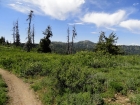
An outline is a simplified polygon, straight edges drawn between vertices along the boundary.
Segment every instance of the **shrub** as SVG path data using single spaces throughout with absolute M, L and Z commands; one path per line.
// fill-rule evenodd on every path
M 133 78 L 131 78 L 126 81 L 126 85 L 128 90 L 136 90 L 137 89 L 136 86 L 136 80 Z
M 68 94 L 61 98 L 62 99 L 57 100 L 57 105 L 104 105 L 104 100 L 99 96 L 101 95 L 95 94 L 92 96 L 91 95 L 89 92 L 83 92 L 85 93 L 79 92 L 81 93 L 76 93 Z
M 6 69 L 7 69 L 11 70 L 12 68 L 12 64 L 14 64 L 14 62 L 12 58 L 4 58 L 6 59 L 2 59 L 1 64 L 2 62 L 2 66 Z
M 136 94 L 134 97 L 130 97 L 131 102 L 135 104 L 136 105 L 140 105 L 140 94 Z
M 123 88 L 122 84 L 118 82 L 113 81 L 111 82 L 110 83 L 111 88 L 113 88 L 116 92 L 120 92 L 124 89 Z
M 8 100 L 7 91 L 7 86 L 2 79 L 1 74 L 0 76 L 0 105 L 6 105 Z
M 39 75 L 42 71 L 42 64 L 39 62 L 33 62 L 35 63 L 31 63 L 25 67 L 24 66 L 21 70 L 21 76 L 32 76 Z

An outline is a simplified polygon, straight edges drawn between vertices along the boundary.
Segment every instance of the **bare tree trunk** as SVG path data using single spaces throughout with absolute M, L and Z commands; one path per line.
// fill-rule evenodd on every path
M 72 29 L 73 33 L 72 38 L 71 49 L 71 53 L 73 53 L 74 49 L 74 39 L 77 35 L 76 30 L 74 25 L 73 27 L 73 31 Z
M 27 22 L 29 20 L 28 35 L 28 39 L 27 44 L 26 48 L 27 46 L 27 52 L 31 52 L 30 51 L 32 47 L 32 42 L 31 29 L 31 22 L 33 14 L 33 11 L 31 10 L 29 15 L 28 16 Z
M 13 37 L 13 44 L 15 44 L 15 30 L 16 26 L 14 21 L 13 24 L 13 35 L 12 33 Z
M 33 30 L 32 34 L 33 46 L 35 43 L 34 38 L 35 34 L 34 29 L 34 23 L 33 26 Z
M 18 26 L 19 28 L 18 24 L 18 20 L 17 19 L 16 26 L 16 43 L 15 41 L 17 47 L 18 46 L 20 45 L 20 38 L 19 31 Z
M 69 36 L 70 32 L 69 31 L 69 27 L 67 31 L 68 33 L 67 40 L 68 38 L 67 43 L 67 54 L 70 54 L 70 49 Z
M 74 40 L 74 36 L 72 36 L 71 48 L 71 55 L 73 52 L 73 46 Z

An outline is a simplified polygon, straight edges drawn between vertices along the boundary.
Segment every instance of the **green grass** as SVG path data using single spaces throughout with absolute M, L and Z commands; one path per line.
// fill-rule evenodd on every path
M 138 98 L 139 100 L 140 88 L 140 55 L 130 55 L 125 56 L 121 55 L 113 56 L 109 54 L 104 55 L 101 51 L 97 53 L 85 51 L 79 52 L 73 55 L 68 55 L 48 54 L 32 52 L 28 53 L 19 49 L 9 48 L 0 47 L 0 67 L 4 68 L 26 79 L 30 83 L 32 83 L 31 86 L 38 94 L 44 105 L 95 105 L 102 105 L 107 104 L 103 99 L 112 98 L 116 93 L 120 93 L 123 95 L 128 96 L 129 92 L 132 91 L 135 97 L 132 101 L 134 103 L 139 103 Z
M 7 90 L 7 86 L 3 80 L 0 74 L 0 105 L 6 105 L 8 101 Z

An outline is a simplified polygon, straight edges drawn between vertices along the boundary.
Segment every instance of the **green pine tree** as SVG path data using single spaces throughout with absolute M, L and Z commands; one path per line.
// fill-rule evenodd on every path
M 105 32 L 101 32 L 100 37 L 99 35 L 99 40 L 95 48 L 95 51 L 101 51 L 105 53 L 109 53 L 114 55 L 123 54 L 123 52 L 120 47 L 116 45 L 118 38 L 117 36 L 116 38 L 116 34 L 112 32 L 109 36 L 110 37 L 106 37 L 105 35 Z
M 48 25 L 47 29 L 42 33 L 46 36 L 44 38 L 40 40 L 40 42 L 38 52 L 41 52 L 46 53 L 51 52 L 50 43 L 51 45 L 51 40 L 49 38 L 53 36 L 51 29 L 50 25 L 49 27 Z

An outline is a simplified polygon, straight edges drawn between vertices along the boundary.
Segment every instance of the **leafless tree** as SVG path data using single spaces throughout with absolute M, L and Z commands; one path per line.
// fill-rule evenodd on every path
M 73 53 L 74 49 L 73 43 L 74 45 L 74 39 L 77 35 L 76 29 L 74 25 L 73 27 L 73 30 L 72 31 L 73 35 L 72 36 L 71 49 L 71 53 Z
M 34 23 L 33 26 L 32 34 L 33 46 L 35 43 L 34 36 L 35 38 L 35 34 Z
M 27 36 L 28 41 L 26 42 L 25 46 L 27 50 L 27 52 L 31 52 L 30 51 L 32 47 L 32 41 L 31 28 L 31 24 L 33 16 L 33 11 L 31 10 L 29 14 L 27 19 L 25 20 L 28 21 L 29 21 L 28 32 L 28 38 Z
M 17 20 L 15 28 L 15 30 L 16 34 L 15 32 L 16 41 L 15 39 L 16 43 L 15 41 L 16 46 L 19 46 L 20 44 L 20 38 L 19 29 L 18 20 Z
M 69 37 L 70 33 L 69 28 L 68 26 L 67 32 L 68 36 L 67 34 L 67 54 L 70 54 L 70 44 Z
M 13 33 L 12 36 L 13 34 L 13 45 L 15 42 L 15 31 L 16 25 L 14 21 L 13 23 L 13 31 L 12 29 Z

